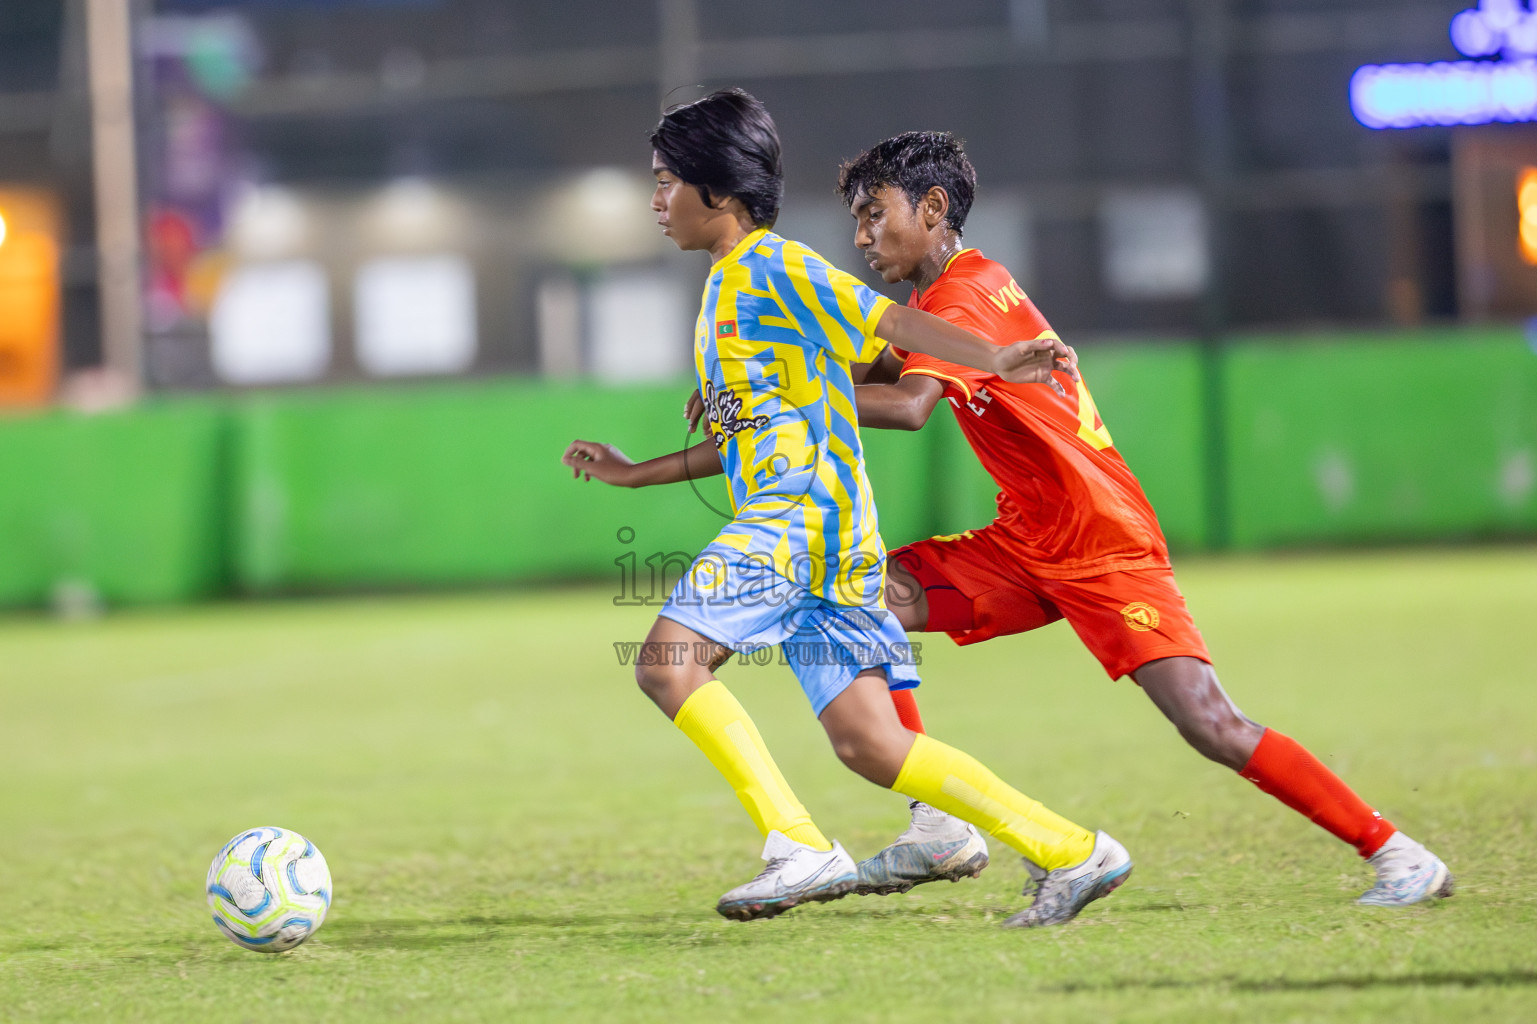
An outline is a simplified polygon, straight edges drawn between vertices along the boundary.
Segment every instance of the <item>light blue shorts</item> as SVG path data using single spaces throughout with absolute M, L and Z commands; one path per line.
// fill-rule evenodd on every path
M 778 646 L 778 663 L 790 665 L 817 716 L 863 671 L 873 667 L 885 670 L 889 690 L 908 689 L 919 685 L 918 650 L 910 643 L 896 616 L 886 608 L 849 606 L 833 603 L 778 575 L 760 558 L 711 544 L 698 557 L 675 587 L 659 614 L 733 650 L 743 661 L 766 665 L 774 660 L 773 649 Z

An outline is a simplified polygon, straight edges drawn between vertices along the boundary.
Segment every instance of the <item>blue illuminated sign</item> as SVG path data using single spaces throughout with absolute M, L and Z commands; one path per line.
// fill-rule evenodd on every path
M 1350 79 L 1352 112 L 1360 123 L 1374 129 L 1537 121 L 1537 12 L 1527 7 L 1527 0 L 1479 0 L 1477 7 L 1459 12 L 1450 24 L 1450 37 L 1457 50 L 1467 58 L 1498 58 L 1415 64 L 1364 65 Z

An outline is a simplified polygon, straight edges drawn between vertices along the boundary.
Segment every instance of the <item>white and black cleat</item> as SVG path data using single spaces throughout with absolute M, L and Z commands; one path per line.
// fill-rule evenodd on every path
M 1078 865 L 1042 872 L 1038 867 L 1030 872 L 1036 898 L 1030 907 L 1006 919 L 1002 926 L 1024 928 L 1057 925 L 1070 921 L 1089 903 L 1109 895 L 1129 878 L 1133 865 L 1126 848 L 1105 832 L 1099 830 L 1091 855 Z M 1027 868 L 1036 867 L 1027 861 Z
M 1377 852 L 1367 859 L 1377 873 L 1377 883 L 1356 900 L 1359 905 L 1400 907 L 1452 896 L 1455 883 L 1446 865 L 1422 845 L 1396 830 Z
M 767 863 L 766 868 L 752 880 L 731 890 L 722 896 L 716 908 L 721 915 L 733 920 L 745 921 L 772 918 L 803 903 L 832 901 L 841 898 L 854 890 L 857 878 L 857 866 L 841 845 L 835 841 L 830 851 L 819 851 L 810 846 L 794 841 L 775 829 L 767 837 L 762 856 Z
M 989 862 L 988 846 L 974 826 L 919 801 L 910 801 L 911 824 L 895 841 L 870 858 L 859 863 L 856 891 L 860 895 L 903 893 L 920 884 L 942 880 L 955 881 L 977 877 Z

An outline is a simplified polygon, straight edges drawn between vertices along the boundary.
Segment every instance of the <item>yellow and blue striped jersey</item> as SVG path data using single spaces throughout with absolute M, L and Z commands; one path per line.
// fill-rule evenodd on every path
M 736 550 L 829 601 L 844 605 L 883 606 L 884 554 L 872 492 L 865 472 L 850 363 L 872 361 L 887 344 L 873 333 L 890 300 L 834 267 L 806 246 L 759 228 L 710 269 L 696 330 L 695 363 L 710 429 L 729 482 L 734 517 L 715 544 Z

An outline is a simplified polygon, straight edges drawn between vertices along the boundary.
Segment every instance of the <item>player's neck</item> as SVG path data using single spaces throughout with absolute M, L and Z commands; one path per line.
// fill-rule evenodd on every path
M 951 231 L 946 231 L 936 237 L 923 258 L 914 269 L 914 273 L 908 279 L 919 293 L 928 289 L 942 274 L 952 260 L 964 248 L 960 236 Z
M 757 226 L 743 216 L 721 218 L 720 233 L 708 247 L 712 265 L 724 259 L 749 235 L 758 230 Z

